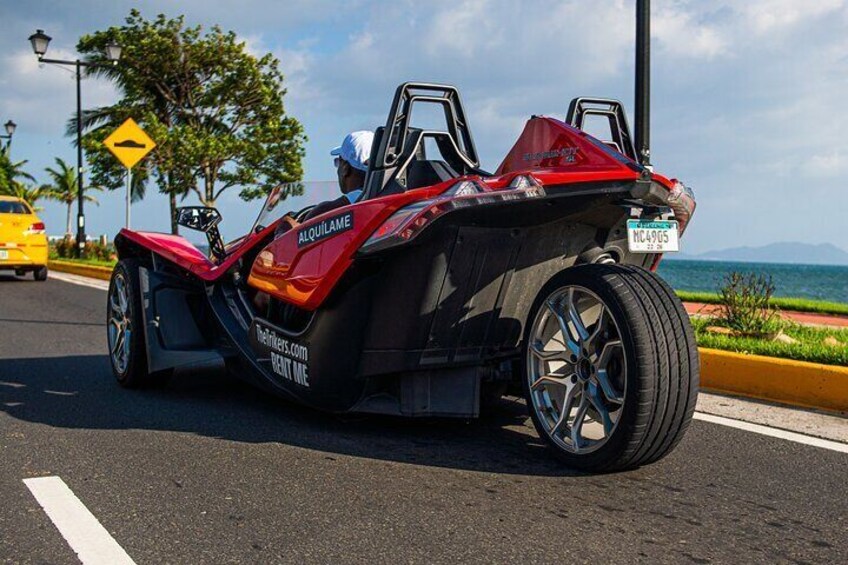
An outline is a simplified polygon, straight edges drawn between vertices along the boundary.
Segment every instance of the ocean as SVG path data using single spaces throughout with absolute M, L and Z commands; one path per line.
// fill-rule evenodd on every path
M 746 273 L 771 274 L 775 288 L 775 296 L 815 299 L 848 303 L 848 266 L 813 265 L 690 260 L 663 260 L 657 272 L 675 289 L 689 291 L 717 292 L 723 277 L 732 270 Z

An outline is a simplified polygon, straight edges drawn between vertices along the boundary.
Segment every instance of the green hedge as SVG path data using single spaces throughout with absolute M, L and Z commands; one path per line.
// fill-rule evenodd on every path
M 102 267 L 112 268 L 116 264 L 116 260 L 110 260 L 92 259 L 86 258 L 82 259 L 76 258 L 56 257 L 52 253 L 49 259 L 63 262 Z

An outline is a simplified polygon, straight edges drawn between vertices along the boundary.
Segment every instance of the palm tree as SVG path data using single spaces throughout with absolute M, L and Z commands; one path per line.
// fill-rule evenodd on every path
M 18 191 L 25 185 L 21 180 L 33 182 L 35 181 L 34 177 L 23 170 L 23 166 L 29 161 L 12 162 L 8 154 L 8 150 L 0 151 L 0 194 L 17 196 Z
M 73 204 L 77 202 L 78 196 L 78 190 L 77 175 L 74 167 L 69 165 L 60 158 L 55 159 L 56 165 L 56 169 L 48 167 L 45 169 L 53 183 L 44 185 L 39 189 L 44 191 L 44 197 L 64 203 L 67 207 L 67 211 L 66 234 L 72 234 L 72 210 Z M 85 199 L 86 201 L 98 204 L 97 198 L 86 194 Z M 93 190 L 102 190 L 98 187 L 87 187 L 86 192 Z
M 34 211 L 38 212 L 44 209 L 40 206 L 36 206 L 36 202 L 43 199 L 55 199 L 49 187 L 45 186 L 38 187 L 21 183 L 17 183 L 16 187 L 8 193 L 8 195 L 20 198 L 30 204 Z

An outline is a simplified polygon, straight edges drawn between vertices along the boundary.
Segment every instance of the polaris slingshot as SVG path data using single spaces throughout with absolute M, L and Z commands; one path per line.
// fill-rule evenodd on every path
M 278 188 L 270 194 L 250 233 L 225 246 L 216 227 L 222 216 L 213 208 L 180 208 L 180 224 L 206 232 L 210 246 L 209 257 L 180 236 L 122 230 L 115 241 L 119 259 L 110 283 L 107 308 L 109 357 L 118 382 L 129 388 L 157 383 L 176 368 L 218 359 L 236 375 L 267 390 L 315 408 L 336 412 L 469 418 L 478 416 L 482 396 L 513 386 L 522 391 L 537 432 L 569 466 L 590 470 L 623 469 L 659 460 L 679 442 L 693 414 L 698 386 L 698 356 L 687 315 L 670 287 L 653 273 L 664 251 L 674 251 L 696 205 L 688 188 L 641 165 L 620 103 L 608 100 L 574 99 L 565 121 L 534 115 L 494 174 L 482 172 L 458 90 L 449 86 L 407 82 L 397 89 L 386 125 L 376 131 L 364 193 L 358 202 L 301 222 L 306 211 L 282 216 Z M 446 127 L 442 132 L 412 127 L 412 111 L 422 104 L 443 109 Z M 585 119 L 598 115 L 610 124 L 610 140 L 600 141 L 581 130 Z

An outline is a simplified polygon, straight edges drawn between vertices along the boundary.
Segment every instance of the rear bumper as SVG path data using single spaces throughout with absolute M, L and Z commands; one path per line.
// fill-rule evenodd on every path
M 21 244 L 14 247 L 7 246 L 0 246 L 0 269 L 10 269 L 32 267 L 46 266 L 48 261 L 48 248 L 46 242 L 43 246 L 39 244 Z

